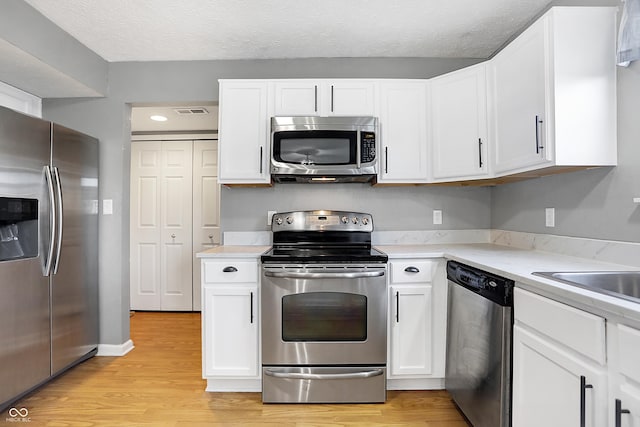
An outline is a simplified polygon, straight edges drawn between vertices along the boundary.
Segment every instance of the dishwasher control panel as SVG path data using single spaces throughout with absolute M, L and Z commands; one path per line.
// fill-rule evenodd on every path
M 493 301 L 504 306 L 513 306 L 513 293 L 514 281 L 455 261 L 449 261 L 447 264 L 447 278 L 452 282 L 456 283 Z

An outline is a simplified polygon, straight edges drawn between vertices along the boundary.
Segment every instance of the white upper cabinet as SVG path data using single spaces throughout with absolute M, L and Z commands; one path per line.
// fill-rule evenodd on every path
M 601 7 L 554 7 L 494 57 L 490 62 L 489 71 L 493 106 L 490 137 L 493 141 L 493 171 L 498 176 L 555 166 L 598 166 L 615 165 L 617 161 L 616 145 L 616 73 L 614 61 L 616 25 L 615 8 Z
M 356 79 L 334 80 L 318 80 L 297 79 L 293 80 L 277 80 L 274 85 L 274 116 L 371 116 L 375 115 L 375 83 L 371 81 L 365 81 Z
M 487 178 L 488 173 L 487 104 L 486 79 L 486 64 L 483 63 L 431 79 L 430 104 L 429 112 L 431 117 L 431 156 L 432 178 L 436 181 L 447 181 L 465 179 Z
M 219 174 L 218 183 L 223 184 L 270 184 L 269 161 L 269 135 L 268 82 L 260 80 L 242 80 L 226 81 L 222 80 L 218 83 L 220 87 L 219 98 L 219 144 L 218 148 L 219 162 Z
M 380 84 L 381 97 L 379 119 L 381 138 L 381 146 L 378 181 L 380 183 L 425 183 L 428 177 L 427 104 L 428 81 L 390 80 Z

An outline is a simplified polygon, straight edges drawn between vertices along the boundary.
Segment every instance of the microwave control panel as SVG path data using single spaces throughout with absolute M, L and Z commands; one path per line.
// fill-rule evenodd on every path
M 363 132 L 361 136 L 361 157 L 360 161 L 363 163 L 369 163 L 375 161 L 376 155 L 376 148 L 375 133 L 371 132 Z

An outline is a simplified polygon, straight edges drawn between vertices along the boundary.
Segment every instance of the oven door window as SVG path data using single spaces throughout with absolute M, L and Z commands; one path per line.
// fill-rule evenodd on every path
M 367 337 L 367 297 L 362 295 L 337 292 L 311 292 L 283 296 L 282 301 L 282 339 L 286 342 L 366 341 Z
M 282 131 L 274 133 L 273 148 L 273 156 L 276 161 L 289 164 L 312 165 L 347 165 L 356 164 L 357 146 L 357 131 L 326 131 L 314 130 L 312 131 Z

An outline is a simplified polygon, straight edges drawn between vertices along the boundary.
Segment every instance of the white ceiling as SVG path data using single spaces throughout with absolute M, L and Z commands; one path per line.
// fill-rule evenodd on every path
M 485 58 L 489 56 L 529 21 L 545 8 L 549 0 L 269 0 L 24 0 L 56 24 L 107 61 L 150 61 L 272 58 L 371 57 L 416 57 Z

